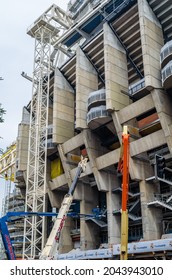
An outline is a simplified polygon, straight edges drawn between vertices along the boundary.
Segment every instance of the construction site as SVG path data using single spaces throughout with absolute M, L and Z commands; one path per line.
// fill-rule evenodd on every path
M 172 260 L 172 96 L 172 4 L 170 0 L 70 0 L 66 12 L 53 3 L 28 29 L 27 34 L 35 41 L 33 63 L 34 67 L 32 78 L 22 71 L 21 75 L 32 83 L 32 91 L 30 101 L 22 110 L 22 119 L 18 126 L 18 136 L 13 143 L 0 157 L 0 173 L 6 181 L 6 188 L 0 224 L 2 238 L 1 251 L 1 259 L 33 259 L 48 260 L 93 259 Z M 14 184 L 13 191 L 10 184 Z

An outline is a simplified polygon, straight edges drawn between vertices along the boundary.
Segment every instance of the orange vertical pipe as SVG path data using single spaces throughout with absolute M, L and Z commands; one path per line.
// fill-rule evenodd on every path
M 127 210 L 128 192 L 129 173 L 128 167 L 129 165 L 129 134 L 124 134 L 122 135 L 123 145 L 123 168 L 122 185 L 122 211 L 126 211 Z

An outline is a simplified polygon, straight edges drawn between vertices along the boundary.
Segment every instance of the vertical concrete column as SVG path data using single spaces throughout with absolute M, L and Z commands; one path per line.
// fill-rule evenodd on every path
M 65 192 L 59 191 L 58 190 L 54 191 L 51 190 L 51 185 L 48 181 L 47 183 L 47 191 L 50 202 L 52 207 L 55 208 L 60 208 L 61 206 L 61 204 L 65 194 Z
M 75 228 L 74 227 L 74 223 L 73 220 L 69 217 L 67 217 L 62 231 L 61 234 L 59 248 L 59 253 L 66 253 L 72 250 L 73 248 L 73 244 L 71 236 L 71 229 Z M 56 208 L 59 209 L 60 209 L 62 202 L 66 193 L 67 192 L 57 191 L 51 191 L 50 189 L 50 185 L 48 185 L 48 193 L 49 199 L 51 203 L 51 206 Z
M 72 219 L 69 217 L 67 217 L 64 228 L 63 228 L 60 240 L 59 251 L 60 254 L 65 253 L 67 253 L 73 249 L 73 244 L 71 236 L 71 230 L 74 226 Z
M 172 109 L 171 111 L 172 106 L 172 102 L 170 96 L 165 93 L 165 92 L 161 90 L 153 89 L 151 93 L 158 115 L 165 136 L 170 153 L 172 153 Z
M 146 240 L 160 239 L 162 232 L 162 210 L 157 208 L 149 208 L 147 207 L 147 203 L 153 201 L 154 199 L 154 193 L 159 193 L 159 186 L 155 184 L 150 184 L 144 181 L 140 181 L 140 190 L 141 196 L 140 194 L 141 203 L 142 219 L 143 235 L 143 239 Z
M 70 187 L 70 186 L 72 183 L 72 179 L 70 171 L 71 169 L 70 170 L 70 166 L 67 162 L 67 157 L 64 155 L 63 146 L 59 144 L 58 146 L 58 150 L 62 164 L 64 171 L 67 182 L 69 187 Z
M 113 211 L 119 209 L 121 209 L 121 196 L 117 194 L 112 193 L 112 191 L 114 188 L 119 186 L 119 183 L 116 175 L 113 179 L 112 181 L 112 177 L 110 181 L 108 181 L 109 190 L 106 194 L 107 208 L 107 214 L 108 232 L 108 244 L 110 245 L 120 243 L 121 225 L 121 221 L 120 217 L 116 216 L 113 215 Z
M 28 156 L 28 151 L 29 135 L 29 131 L 30 115 L 24 106 L 22 114 L 22 120 L 20 124 L 18 126 L 18 133 L 16 147 L 16 159 L 15 174 L 15 179 L 18 180 L 19 185 L 17 186 L 24 186 L 25 184 L 27 173 L 26 175 L 27 170 Z M 16 177 L 17 174 L 16 173 L 18 171 L 22 171 L 22 176 L 18 176 Z
M 54 105 L 50 104 L 48 112 L 48 123 L 50 126 L 53 122 L 53 106 Z
M 108 243 L 111 244 L 119 242 L 120 238 L 120 218 L 113 215 L 113 210 L 121 208 L 120 197 L 117 195 L 112 193 L 112 189 L 116 186 L 118 186 L 118 181 L 116 176 L 112 174 L 106 173 L 108 172 L 99 171 L 97 168 L 96 162 L 96 158 L 102 154 L 103 153 L 103 149 L 97 138 L 88 130 L 84 130 L 83 132 L 84 138 L 85 147 L 86 147 L 89 158 L 98 189 L 100 191 L 106 191 L 107 211 L 108 233 Z
M 86 118 L 87 114 L 87 103 L 89 94 L 93 91 L 98 90 L 98 77 L 96 72 L 94 68 L 89 61 L 82 50 L 78 46 L 76 53 L 76 129 L 82 129 L 87 128 Z
M 145 82 L 145 86 L 149 88 L 156 87 L 161 87 L 160 63 L 160 51 L 163 45 L 164 45 L 162 29 L 160 24 L 146 0 L 138 0 L 139 19 L 140 25 L 141 40 L 142 46 L 143 62 L 144 68 Z
M 146 178 L 153 176 L 153 172 L 150 167 L 149 163 L 135 159 L 134 159 L 130 157 L 129 160 L 129 168 L 130 176 L 132 180 L 143 180 Z M 114 112 L 112 113 L 112 117 L 119 139 L 119 140 L 122 145 L 122 134 L 123 128 L 120 122 L 119 112 Z M 130 141 L 131 143 L 131 138 Z M 131 146 L 130 149 L 131 151 Z
M 92 169 L 92 171 L 94 175 L 97 186 L 99 191 L 108 191 L 108 185 L 107 181 L 109 180 L 109 177 L 107 173 L 106 172 L 98 171 L 97 165 L 96 162 L 96 158 L 106 152 L 106 149 L 102 147 L 99 139 L 89 130 L 84 130 L 83 132 L 84 142 L 87 152 Z
M 24 123 L 20 123 L 18 126 L 18 130 L 17 145 L 17 149 L 16 160 L 17 158 L 16 167 L 16 171 L 26 171 L 27 169 L 28 151 L 29 132 L 29 124 Z
M 58 69 L 56 69 L 55 72 L 54 94 L 53 107 L 53 142 L 58 143 L 62 143 L 74 136 L 74 92 L 72 88 L 64 77 Z
M 122 93 L 122 91 L 128 92 L 128 79 L 127 60 L 125 51 L 120 43 L 107 23 L 105 23 L 103 28 L 104 32 L 104 63 L 105 67 L 106 97 L 106 106 L 107 110 L 111 111 L 115 110 L 119 110 L 129 104 L 129 97 Z
M 81 219 L 80 222 L 80 234 L 81 250 L 96 249 L 100 242 L 99 237 L 99 228 L 95 223 L 91 222 L 87 222 L 83 219 Z M 82 189 L 82 199 L 80 203 L 80 213 L 88 214 L 92 213 L 92 209 L 98 206 L 98 195 L 97 190 L 96 190 L 92 188 L 87 184 L 83 184 Z

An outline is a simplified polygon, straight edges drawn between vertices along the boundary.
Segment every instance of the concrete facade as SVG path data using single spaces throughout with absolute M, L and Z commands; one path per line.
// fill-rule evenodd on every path
M 123 48 L 116 37 L 114 35 L 112 31 L 107 23 L 105 23 L 103 27 L 104 27 L 104 50 L 105 76 L 106 86 L 105 84 L 106 90 L 106 106 L 107 110 L 112 111 L 117 111 L 121 109 L 129 104 L 129 99 L 126 95 L 121 92 L 123 91 L 127 92 L 128 88 L 128 84 L 127 61 L 125 50 Z
M 57 68 L 55 74 L 54 92 L 53 113 L 53 142 L 56 143 L 62 143 L 74 136 L 74 97 L 73 90 L 71 87 L 62 75 L 60 71 Z
M 86 57 L 82 50 L 81 50 L 79 46 L 76 52 L 76 129 L 82 129 L 87 128 L 86 120 L 87 106 L 88 97 L 89 93 L 93 91 L 98 89 L 98 83 L 97 74 L 95 70 Z

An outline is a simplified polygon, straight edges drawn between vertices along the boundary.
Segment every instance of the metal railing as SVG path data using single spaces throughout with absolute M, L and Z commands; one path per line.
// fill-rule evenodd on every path
M 10 237 L 12 237 L 23 236 L 24 232 L 25 231 L 16 231 L 18 232 L 10 233 Z
M 133 95 L 134 94 L 145 87 L 145 78 L 142 79 L 138 82 L 137 82 L 129 87 L 129 95 Z
M 160 201 L 164 203 L 166 203 L 166 202 L 169 197 L 169 195 L 167 194 L 154 194 L 154 199 Z

